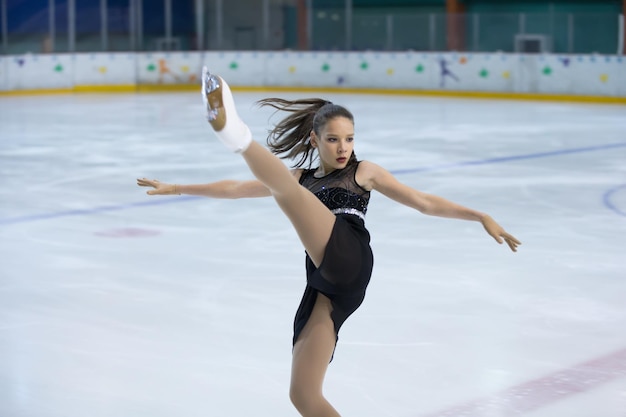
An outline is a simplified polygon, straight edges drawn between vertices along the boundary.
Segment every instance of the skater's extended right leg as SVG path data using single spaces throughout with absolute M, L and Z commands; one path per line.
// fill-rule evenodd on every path
M 242 155 L 254 175 L 271 190 L 273 196 L 296 230 L 307 252 L 316 266 L 320 265 L 335 222 L 335 216 L 310 192 L 300 185 L 284 163 L 267 149 L 253 140 L 249 129 L 237 114 L 229 85 L 220 77 L 210 73 L 204 68 L 202 78 L 202 93 L 207 112 L 207 117 L 217 136 L 227 148 Z

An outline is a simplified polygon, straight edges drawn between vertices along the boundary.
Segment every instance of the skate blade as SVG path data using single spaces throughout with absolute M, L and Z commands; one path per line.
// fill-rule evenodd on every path
M 207 108 L 207 118 L 212 127 L 216 131 L 220 131 L 224 129 L 226 122 L 226 112 L 222 97 L 223 85 L 222 81 L 217 75 L 207 74 L 204 80 L 203 79 L 204 88 L 203 92 L 206 98 Z

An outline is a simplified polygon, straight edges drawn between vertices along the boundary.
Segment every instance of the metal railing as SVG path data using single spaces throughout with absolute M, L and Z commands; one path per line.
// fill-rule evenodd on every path
M 623 50 L 623 16 L 613 13 L 477 13 L 452 15 L 444 13 L 420 13 L 418 9 L 352 8 L 349 0 L 340 7 L 315 7 L 315 0 L 307 0 L 305 9 L 299 9 L 294 1 L 282 3 L 268 0 L 190 0 L 164 1 L 130 0 L 126 3 L 107 4 L 107 0 L 67 0 L 62 3 L 49 0 L 48 7 L 30 9 L 25 6 L 32 2 L 9 2 L 0 0 L 1 54 L 130 51 L 256 50 L 282 50 L 287 49 L 356 51 L 369 50 L 396 51 L 413 50 L 417 51 L 528 52 L 621 54 Z

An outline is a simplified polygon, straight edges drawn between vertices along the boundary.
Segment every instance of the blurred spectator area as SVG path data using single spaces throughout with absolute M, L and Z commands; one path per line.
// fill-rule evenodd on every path
M 623 45 L 623 18 L 626 0 L 557 0 L 551 1 L 529 0 L 0 0 L 0 17 L 3 54 L 116 51 L 213 50 L 339 50 L 432 51 L 594 53 L 615 54 Z

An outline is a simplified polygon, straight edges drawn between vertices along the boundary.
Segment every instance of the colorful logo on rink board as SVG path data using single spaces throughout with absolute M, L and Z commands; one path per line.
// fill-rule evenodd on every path
M 168 80 L 173 80 L 179 83 L 193 83 L 197 80 L 197 76 L 190 72 L 190 67 L 187 65 L 183 65 L 178 68 L 178 71 L 173 71 L 168 64 L 167 59 L 159 59 L 156 66 L 153 62 L 147 65 L 146 70 L 149 72 L 153 72 L 158 71 L 158 82 L 162 83 Z

